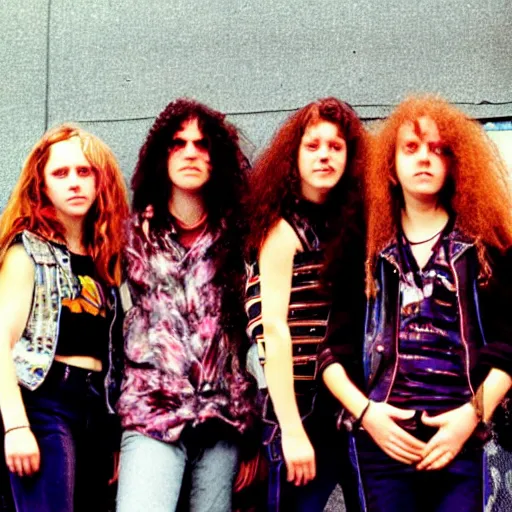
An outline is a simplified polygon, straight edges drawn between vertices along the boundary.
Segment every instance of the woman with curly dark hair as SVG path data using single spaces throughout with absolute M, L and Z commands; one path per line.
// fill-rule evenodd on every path
M 348 105 L 334 98 L 325 98 L 305 106 L 286 121 L 257 162 L 251 176 L 250 217 L 247 252 L 251 262 L 246 294 L 246 308 L 249 318 L 248 331 L 258 348 L 266 379 L 264 423 L 265 427 L 264 443 L 269 459 L 269 510 L 322 510 L 336 484 L 342 482 L 348 511 L 358 508 L 348 457 L 335 426 L 335 403 L 317 383 L 317 351 L 326 334 L 331 301 L 321 277 L 326 247 L 338 240 L 336 246 L 345 249 L 351 244 L 354 254 L 359 254 L 359 268 L 363 268 L 361 197 L 359 178 L 366 151 L 366 133 L 354 110 Z M 360 289 L 364 288 L 360 271 Z
M 126 314 L 124 326 L 126 359 L 125 376 L 118 408 L 124 430 L 122 439 L 118 499 L 119 512 L 147 510 L 155 511 L 176 509 L 185 474 L 190 476 L 188 503 L 191 510 L 230 511 L 232 487 L 237 465 L 240 437 L 247 429 L 252 412 L 248 382 L 241 366 L 240 355 L 245 347 L 245 318 L 242 299 L 244 266 L 240 249 L 243 214 L 241 199 L 246 187 L 245 159 L 239 149 L 237 132 L 219 113 L 193 100 L 179 99 L 168 105 L 155 121 L 141 150 L 132 181 L 134 214 L 129 229 L 125 257 L 127 286 L 122 289 Z
M 512 384 L 512 326 L 510 322 L 511 289 L 512 204 L 505 165 L 478 123 L 436 96 L 424 96 L 407 99 L 385 121 L 376 137 L 371 165 L 366 176 L 367 226 L 367 291 L 369 302 L 363 353 L 364 369 L 363 393 L 346 378 L 325 374 L 331 389 L 354 418 L 355 441 L 365 503 L 369 511 L 448 511 L 475 512 L 483 509 L 484 499 L 482 447 L 489 430 L 486 425 Z

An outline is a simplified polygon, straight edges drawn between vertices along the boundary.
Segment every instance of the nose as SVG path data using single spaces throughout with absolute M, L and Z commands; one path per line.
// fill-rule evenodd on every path
M 323 144 L 319 146 L 318 152 L 319 158 L 322 160 L 327 160 L 329 155 L 329 151 L 327 145 Z
M 70 187 L 71 188 L 75 189 L 79 187 L 80 179 L 76 169 L 71 169 L 71 170 L 68 175 L 68 183 Z
M 418 151 L 418 156 L 421 161 L 428 161 L 430 156 L 429 149 L 428 145 L 426 143 L 422 143 Z
M 197 155 L 197 148 L 193 141 L 187 141 L 187 142 L 184 149 L 184 156 L 187 158 L 195 158 Z

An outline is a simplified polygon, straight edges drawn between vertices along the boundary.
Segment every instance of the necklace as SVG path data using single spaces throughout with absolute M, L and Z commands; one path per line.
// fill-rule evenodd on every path
M 415 242 L 410 241 L 404 233 L 404 236 L 407 241 L 411 246 L 420 245 L 428 242 L 431 241 L 441 234 L 445 227 L 442 228 L 436 233 L 432 236 L 424 240 Z

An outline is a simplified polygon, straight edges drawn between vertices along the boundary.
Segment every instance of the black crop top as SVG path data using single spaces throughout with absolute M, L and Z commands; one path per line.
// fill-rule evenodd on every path
M 108 346 L 109 326 L 105 296 L 102 285 L 95 278 L 95 267 L 91 257 L 70 253 L 72 273 L 79 278 L 81 285 L 80 294 L 74 299 L 64 299 L 62 305 L 56 354 L 63 356 L 90 356 L 105 362 L 108 354 Z

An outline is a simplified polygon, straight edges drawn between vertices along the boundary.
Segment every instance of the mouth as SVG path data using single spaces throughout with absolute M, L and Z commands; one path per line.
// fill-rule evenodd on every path
M 82 202 L 86 201 L 87 198 L 84 196 L 73 196 L 66 201 L 69 202 Z
M 314 169 L 313 173 L 330 173 L 334 172 L 334 169 L 332 167 L 328 166 L 324 167 L 323 167 L 316 169 Z
M 188 166 L 180 169 L 181 172 L 193 172 L 200 173 L 201 171 L 198 167 L 192 166 Z
M 421 171 L 421 172 L 416 173 L 415 172 L 414 177 L 427 177 L 432 178 L 433 176 L 433 174 L 429 172 L 425 171 Z

